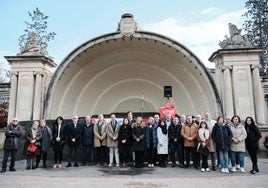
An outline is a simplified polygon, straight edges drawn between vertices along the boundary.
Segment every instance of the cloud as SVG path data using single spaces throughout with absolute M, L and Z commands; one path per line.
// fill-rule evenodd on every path
M 215 7 L 210 7 L 208 8 L 203 10 L 202 13 L 202 14 L 209 15 L 214 15 L 222 13 L 222 10 L 219 9 Z
M 231 12 L 224 14 L 222 14 L 209 21 L 204 22 L 190 23 L 187 25 L 181 23 L 179 19 L 175 18 L 169 18 L 156 23 L 149 24 L 145 26 L 144 30 L 153 31 L 167 36 L 176 40 L 187 47 L 200 58 L 203 63 L 208 67 L 213 68 L 214 64 L 209 62 L 208 59 L 213 52 L 219 49 L 218 45 L 219 41 L 224 39 L 224 36 L 229 35 L 228 27 L 228 23 L 236 24 L 238 28 L 241 28 L 243 21 L 241 16 L 245 11 L 244 9 L 233 12 Z

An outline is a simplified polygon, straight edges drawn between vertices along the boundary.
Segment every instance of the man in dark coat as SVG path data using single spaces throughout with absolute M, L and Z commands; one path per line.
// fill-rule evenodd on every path
M 4 155 L 2 163 L 2 168 L 1 173 L 3 173 L 6 171 L 7 163 L 9 155 L 11 155 L 11 158 L 9 170 L 12 171 L 16 171 L 15 166 L 15 160 L 16 156 L 19 146 L 19 137 L 20 137 L 22 133 L 22 129 L 20 125 L 18 124 L 19 122 L 18 118 L 14 118 L 12 122 L 7 127 L 5 132 L 4 151 Z
M 77 150 L 80 144 L 80 139 L 82 131 L 82 127 L 81 124 L 78 123 L 78 117 L 76 114 L 72 119 L 72 124 L 71 122 L 68 126 L 67 124 L 67 144 L 69 149 L 68 156 L 68 165 L 65 167 L 70 167 L 72 166 L 71 161 L 74 161 L 74 166 L 77 167 L 79 166 L 77 160 Z
M 90 116 L 86 116 L 85 118 L 85 122 L 82 126 L 82 133 L 81 137 L 83 149 L 83 154 L 82 165 L 85 166 L 87 161 L 88 161 L 90 165 L 93 162 L 94 158 L 94 130 L 93 132 L 94 125 L 91 121 L 91 117 Z

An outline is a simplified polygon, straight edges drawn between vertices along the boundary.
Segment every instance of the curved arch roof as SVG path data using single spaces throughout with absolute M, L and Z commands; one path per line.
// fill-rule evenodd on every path
M 160 106 L 164 104 L 166 100 L 163 96 L 163 86 L 170 85 L 173 87 L 173 96 L 171 100 L 174 106 L 178 108 L 178 113 L 195 114 L 209 111 L 216 116 L 221 113 L 222 107 L 220 99 L 213 79 L 203 64 L 191 51 L 181 44 L 167 37 L 155 33 L 142 31 L 136 31 L 134 35 L 130 37 L 125 37 L 119 32 L 111 33 L 97 37 L 82 44 L 75 49 L 64 59 L 55 72 L 51 80 L 49 85 L 45 107 L 45 118 L 54 118 L 60 115 L 71 117 L 74 113 L 83 116 L 90 114 L 132 111 L 141 111 L 148 112 L 157 111 Z M 141 107 L 141 100 L 144 100 L 144 105 Z

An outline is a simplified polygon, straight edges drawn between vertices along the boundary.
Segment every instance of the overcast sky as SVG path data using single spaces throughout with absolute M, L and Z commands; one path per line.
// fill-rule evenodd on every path
M 218 42 L 224 39 L 225 34 L 229 36 L 228 23 L 236 24 L 241 29 L 243 22 L 242 14 L 245 12 L 245 0 L 74 0 L 0 0 L 0 16 L 1 20 L 0 31 L 0 63 L 8 64 L 2 56 L 15 55 L 19 52 L 18 40 L 19 36 L 23 34 L 26 27 L 25 21 L 31 21 L 27 12 L 34 10 L 37 6 L 45 15 L 49 16 L 47 32 L 56 32 L 56 36 L 54 41 L 49 42 L 48 53 L 52 56 L 55 63 L 58 64 L 74 49 L 81 44 L 91 39 L 115 31 L 123 13 L 131 13 L 140 26 L 141 30 L 159 33 L 175 40 L 189 48 L 192 52 L 196 54 L 207 67 L 213 67 L 213 64 L 207 60 L 213 52 L 219 49 Z

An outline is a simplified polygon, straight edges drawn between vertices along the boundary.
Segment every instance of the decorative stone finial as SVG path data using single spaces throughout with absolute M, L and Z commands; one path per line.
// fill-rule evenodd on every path
M 38 55 L 44 56 L 46 53 L 46 49 L 45 47 L 41 47 L 39 43 L 38 42 L 36 33 L 32 32 L 28 34 L 28 37 L 26 42 L 24 46 L 22 48 L 21 46 L 20 53 L 17 55 L 29 55 L 40 56 Z
M 140 29 L 137 22 L 134 20 L 134 16 L 132 14 L 128 13 L 121 15 L 121 19 L 118 25 L 118 27 L 117 31 L 120 31 L 122 35 L 126 37 L 130 37 L 130 36 L 134 35 L 135 31 L 139 31 Z
M 238 29 L 236 25 L 229 23 L 229 29 L 230 37 L 227 36 L 226 35 L 224 40 L 219 42 L 219 46 L 223 49 L 227 49 L 244 48 L 249 48 L 253 47 L 249 41 L 247 37 L 247 35 L 243 35 L 242 37 L 241 33 L 242 29 Z

